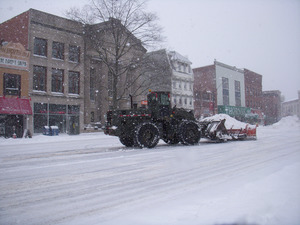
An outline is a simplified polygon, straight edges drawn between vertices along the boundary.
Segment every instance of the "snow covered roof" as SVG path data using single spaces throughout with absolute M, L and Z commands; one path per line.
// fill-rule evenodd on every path
M 169 55 L 171 60 L 178 61 L 183 63 L 192 64 L 192 63 L 188 58 L 183 56 L 177 52 L 175 51 L 169 51 L 168 54 Z

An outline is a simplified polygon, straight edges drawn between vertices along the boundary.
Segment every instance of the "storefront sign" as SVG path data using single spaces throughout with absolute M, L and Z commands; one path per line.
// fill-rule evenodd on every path
M 30 52 L 26 50 L 22 44 L 10 42 L 2 46 L 0 46 L 0 67 L 6 68 L 10 68 L 22 70 L 28 70 L 29 66 L 29 62 Z
M 245 115 L 250 113 L 251 111 L 251 109 L 246 107 L 231 106 L 227 106 L 219 105 L 218 108 L 218 113 L 223 113 L 234 117 L 235 116 L 245 116 Z
M 25 68 L 27 67 L 27 62 L 23 60 L 13 59 L 8 58 L 0 57 L 0 64 L 11 66 L 15 66 Z

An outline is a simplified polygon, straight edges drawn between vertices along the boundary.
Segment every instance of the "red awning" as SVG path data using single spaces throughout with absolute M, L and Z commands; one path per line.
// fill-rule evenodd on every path
M 29 100 L 28 99 L 10 98 L 0 97 L 0 114 L 10 114 L 27 115 L 31 115 L 32 113 L 32 111 Z

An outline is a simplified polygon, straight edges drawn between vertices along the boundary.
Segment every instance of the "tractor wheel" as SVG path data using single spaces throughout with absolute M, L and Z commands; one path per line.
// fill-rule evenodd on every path
M 135 145 L 142 148 L 146 147 L 147 148 L 152 148 L 156 146 L 159 140 L 159 131 L 156 125 L 152 123 L 148 122 L 144 123 L 143 123 L 138 126 L 137 127 L 134 136 L 134 141 Z
M 119 138 L 119 139 L 121 143 L 127 147 L 131 147 L 134 146 L 134 142 L 133 138 L 124 136 L 122 137 Z
M 179 127 L 179 138 L 181 143 L 185 145 L 194 145 L 198 143 L 201 137 L 199 126 L 193 121 L 185 121 L 181 123 Z

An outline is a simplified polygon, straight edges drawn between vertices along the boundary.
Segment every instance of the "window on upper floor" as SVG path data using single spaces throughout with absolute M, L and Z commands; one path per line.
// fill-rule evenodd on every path
M 240 85 L 240 81 L 236 81 L 235 79 L 235 102 L 236 106 L 241 106 L 241 96 Z
M 90 100 L 94 101 L 95 99 L 95 89 L 96 85 L 95 87 L 96 77 L 96 72 L 95 68 L 90 68 Z
M 71 45 L 69 47 L 69 61 L 74 62 L 80 62 L 80 48 L 79 46 Z
M 69 86 L 68 84 L 69 89 L 69 93 L 74 94 L 79 94 L 80 88 L 79 82 L 80 80 L 80 76 L 79 72 L 69 71 L 69 79 L 68 77 Z
M 33 90 L 42 91 L 46 91 L 46 79 L 46 67 L 40 66 L 33 66 Z
M 4 80 L 3 85 L 4 88 L 3 93 L 4 95 L 8 95 L 19 96 L 20 98 L 21 92 L 21 77 L 20 75 L 12 74 L 6 74 L 5 72 L 4 76 Z
M 223 91 L 222 89 L 223 97 L 223 105 L 229 105 L 229 79 L 224 77 L 222 77 L 222 87 Z
M 60 69 L 56 69 L 54 68 L 52 69 L 51 90 L 52 92 L 56 92 L 63 93 L 64 91 L 63 84 L 64 78 L 63 80 L 64 76 L 63 78 L 64 71 Z
M 46 39 L 38 38 L 35 37 L 34 40 L 34 55 L 44 56 L 47 57 L 47 41 Z
M 64 44 L 59 42 L 53 42 L 52 47 L 52 58 L 64 60 Z

